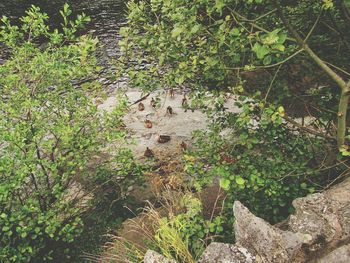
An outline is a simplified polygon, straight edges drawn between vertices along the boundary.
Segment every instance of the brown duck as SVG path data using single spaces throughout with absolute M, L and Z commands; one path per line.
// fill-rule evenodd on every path
M 145 127 L 149 129 L 151 129 L 153 126 L 152 122 L 150 120 L 146 119 L 145 122 Z
M 159 135 L 158 139 L 157 140 L 158 143 L 165 143 L 170 141 L 171 139 L 172 138 L 168 135 Z
M 183 140 L 180 145 L 181 149 L 184 151 L 188 150 L 187 149 L 187 145 Z
M 139 111 L 143 111 L 145 108 L 144 104 L 141 102 L 138 104 L 138 109 Z
M 166 115 L 169 115 L 170 116 L 174 114 L 174 112 L 171 106 L 168 106 L 166 111 Z
M 174 98 L 175 96 L 175 90 L 173 89 L 171 89 L 169 90 L 170 98 Z
M 152 108 L 156 108 L 156 102 L 153 97 L 150 102 L 150 104 Z
M 154 157 L 154 152 L 150 149 L 147 147 L 144 153 L 144 156 L 148 158 L 150 158 Z

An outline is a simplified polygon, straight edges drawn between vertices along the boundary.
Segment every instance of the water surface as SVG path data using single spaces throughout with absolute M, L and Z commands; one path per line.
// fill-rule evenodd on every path
M 49 14 L 50 18 L 51 27 L 58 27 L 61 22 L 58 12 L 63 6 L 65 2 L 69 3 L 75 14 L 83 12 L 90 16 L 92 21 L 87 28 L 88 32 L 97 37 L 100 41 L 98 53 L 97 55 L 101 64 L 107 67 L 110 65 L 111 60 L 119 56 L 117 43 L 119 38 L 118 33 L 120 27 L 123 23 L 125 6 L 126 1 L 120 0 L 0 0 L 0 16 L 5 15 L 9 17 L 14 21 L 18 23 L 18 18 L 24 15 L 26 10 L 32 5 L 38 6 L 45 12 Z

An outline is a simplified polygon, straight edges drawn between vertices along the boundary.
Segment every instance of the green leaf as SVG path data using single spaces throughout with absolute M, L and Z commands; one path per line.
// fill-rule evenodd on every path
M 222 10 L 225 6 L 225 1 L 223 0 L 216 0 L 215 3 L 215 8 L 220 14 L 222 11 Z
M 281 117 L 284 117 L 285 115 L 285 110 L 283 106 L 279 106 L 278 108 L 278 112 Z
M 285 50 L 285 46 L 282 44 L 277 44 L 273 46 L 273 48 L 279 51 L 284 52 Z
M 347 8 L 350 8 L 350 0 L 344 0 L 344 3 Z
M 307 188 L 307 184 L 305 183 L 301 183 L 300 186 L 302 189 L 306 189 Z
M 200 29 L 200 26 L 201 25 L 197 24 L 193 26 L 191 30 L 192 35 L 193 34 L 197 33 Z
M 271 64 L 272 59 L 271 55 L 269 55 L 265 57 L 263 61 L 264 66 L 265 65 L 267 65 Z
M 7 214 L 3 213 L 0 215 L 0 218 L 5 219 L 7 218 Z
M 241 178 L 243 177 L 237 176 L 236 176 L 235 180 L 238 185 L 243 186 L 245 183 L 246 182 L 245 179 Z
M 267 45 L 271 45 L 277 43 L 279 40 L 278 31 L 279 33 L 280 29 L 275 29 L 275 30 L 271 32 L 266 35 L 265 36 L 263 39 L 263 44 Z
M 179 27 L 175 27 L 172 31 L 172 36 L 171 34 L 172 38 L 176 38 L 183 32 L 183 28 Z
M 230 35 L 231 34 L 234 36 L 239 36 L 240 34 L 240 30 L 236 27 L 234 28 L 230 31 Z
M 279 33 L 278 37 L 279 35 L 278 44 L 284 44 L 287 38 L 287 34 L 285 33 Z
M 267 46 L 259 44 L 260 43 L 255 43 L 255 45 L 254 45 L 252 50 L 255 52 L 258 58 L 259 59 L 263 59 L 266 55 L 270 53 L 270 50 Z
M 225 178 L 221 178 L 220 181 L 220 187 L 225 190 L 227 190 L 225 191 L 229 190 L 230 186 L 230 182 L 231 184 L 230 180 L 229 180 Z

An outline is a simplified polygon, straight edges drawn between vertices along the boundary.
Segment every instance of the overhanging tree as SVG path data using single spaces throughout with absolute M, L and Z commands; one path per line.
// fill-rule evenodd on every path
M 317 66 L 329 76 L 324 82 L 332 81 L 338 86 L 326 91 L 338 99 L 338 107 L 333 103 L 324 104 L 321 100 L 316 101 L 324 107 L 338 112 L 331 117 L 337 121 L 336 137 L 338 148 L 344 149 L 347 128 L 346 119 L 350 87 L 348 59 L 349 45 L 349 10 L 349 0 L 278 1 L 274 0 L 258 0 L 254 1 L 226 0 L 207 1 L 203 0 L 184 1 L 151 0 L 153 1 L 129 1 L 128 6 L 128 25 L 120 31 L 124 38 L 120 43 L 124 55 L 120 61 L 127 64 L 127 73 L 133 85 L 148 89 L 186 86 L 194 89 L 203 88 L 229 90 L 240 85 L 245 72 L 270 71 L 273 83 L 282 66 L 307 60 L 311 67 Z M 266 99 L 272 86 L 261 88 Z M 273 90 L 282 97 L 286 97 L 280 89 Z M 315 134 L 322 135 L 310 129 L 303 129 Z M 286 80 L 289 72 L 284 72 Z M 283 79 L 284 75 L 277 78 Z

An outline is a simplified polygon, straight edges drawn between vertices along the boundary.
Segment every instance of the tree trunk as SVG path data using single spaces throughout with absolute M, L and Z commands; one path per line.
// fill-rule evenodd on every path
M 347 120 L 346 122 L 348 103 L 349 105 L 349 98 L 350 96 L 349 91 L 345 90 L 344 89 L 341 93 L 339 104 L 338 116 L 338 120 L 337 137 L 338 148 L 341 148 L 345 143 L 345 138 L 347 126 Z

